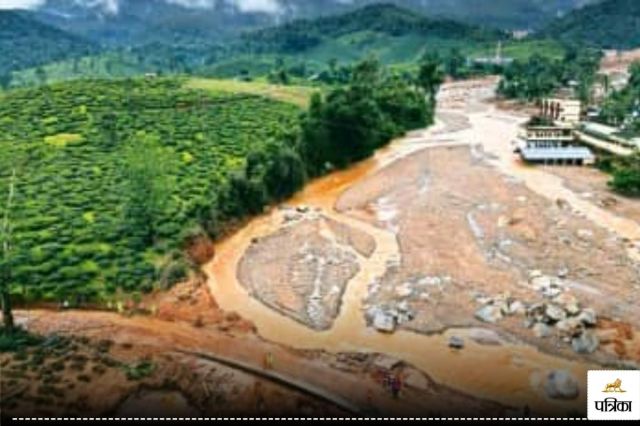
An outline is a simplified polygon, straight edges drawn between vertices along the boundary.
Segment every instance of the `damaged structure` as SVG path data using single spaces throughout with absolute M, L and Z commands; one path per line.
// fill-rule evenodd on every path
M 574 131 L 580 121 L 581 109 L 580 102 L 575 100 L 551 99 L 544 99 L 541 103 L 540 114 L 537 121 L 533 120 L 526 126 L 516 145 L 516 151 L 521 157 L 523 161 L 530 163 L 556 165 L 591 165 L 595 163 L 596 157 L 589 148 L 579 145 Z

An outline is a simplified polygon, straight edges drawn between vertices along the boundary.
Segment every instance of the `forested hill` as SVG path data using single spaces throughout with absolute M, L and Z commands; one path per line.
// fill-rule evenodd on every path
M 445 19 L 431 19 L 420 15 L 415 12 L 389 4 L 375 4 L 346 14 L 326 17 L 313 20 L 299 20 L 283 25 L 247 33 L 243 37 L 243 41 L 251 52 L 265 52 L 298 53 L 319 46 L 324 42 L 359 33 L 375 34 L 384 36 L 395 37 L 414 35 L 427 39 L 464 40 L 468 42 L 496 40 L 506 36 L 501 31 L 486 29 Z
M 39 19 L 62 29 L 108 45 L 128 46 L 146 44 L 152 42 L 209 42 L 236 35 L 238 32 L 271 26 L 299 19 L 315 19 L 320 17 L 349 12 L 371 4 L 386 2 L 410 9 L 432 18 L 451 19 L 473 24 L 506 29 L 537 29 L 573 9 L 598 0 L 356 0 L 122 0 L 97 1 L 93 0 L 41 0 L 36 12 Z
M 32 67 L 67 58 L 81 56 L 95 50 L 94 46 L 78 37 L 69 34 L 61 30 L 44 24 L 32 18 L 27 12 L 0 11 L 0 76 L 5 76 L 12 71 Z
M 557 38 L 568 42 L 585 43 L 596 47 L 622 49 L 640 47 L 640 0 L 606 0 L 605 1 L 577 10 L 554 22 L 543 31 L 541 35 Z

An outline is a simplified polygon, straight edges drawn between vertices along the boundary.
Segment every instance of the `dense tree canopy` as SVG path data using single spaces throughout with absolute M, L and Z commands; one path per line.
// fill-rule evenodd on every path
M 311 105 L 302 125 L 302 154 L 306 161 L 311 175 L 316 175 L 331 167 L 341 167 L 370 155 L 378 147 L 408 130 L 425 126 L 431 121 L 433 113 L 433 99 L 428 92 L 431 86 L 424 82 L 410 82 L 386 72 L 376 59 L 367 59 L 360 63 L 353 69 L 350 82 L 347 86 L 336 89 L 324 97 L 318 94 L 312 100 Z
M 526 61 L 516 61 L 505 67 L 498 91 L 502 95 L 506 97 L 527 100 L 532 100 L 551 95 L 556 90 L 564 87 L 573 86 L 577 95 L 585 102 L 589 101 L 590 89 L 594 81 L 601 57 L 601 53 L 597 51 L 586 49 L 568 48 L 563 59 L 557 60 L 538 55 L 534 55 Z
M 640 46 L 640 2 L 636 0 L 603 0 L 572 12 L 550 24 L 540 35 L 572 43 L 577 43 L 604 48 L 627 49 Z

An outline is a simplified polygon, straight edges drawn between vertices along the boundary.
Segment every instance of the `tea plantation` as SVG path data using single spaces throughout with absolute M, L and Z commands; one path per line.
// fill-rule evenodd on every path
M 117 300 L 120 294 L 134 294 L 152 289 L 164 273 L 178 278 L 185 273 L 179 254 L 186 235 L 198 228 L 198 215 L 215 199 L 218 189 L 226 184 L 234 172 L 243 168 L 248 154 L 261 147 L 287 143 L 281 134 L 297 126 L 300 108 L 249 94 L 214 93 L 185 89 L 181 80 L 161 78 L 114 81 L 80 81 L 32 89 L 13 90 L 0 98 L 0 214 L 4 209 L 11 169 L 17 168 L 16 195 L 13 210 L 12 292 L 17 300 L 30 301 L 107 302 Z M 163 205 L 162 217 L 153 246 L 140 249 L 124 219 L 126 199 L 126 174 L 122 173 L 126 148 L 146 138 L 153 138 L 172 161 L 167 173 L 172 179 L 170 195 Z

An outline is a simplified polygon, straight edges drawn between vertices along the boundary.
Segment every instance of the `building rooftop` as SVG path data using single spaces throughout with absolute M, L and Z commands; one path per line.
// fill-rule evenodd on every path
M 587 147 L 563 147 L 559 148 L 523 148 L 520 150 L 523 158 L 528 161 L 560 160 L 594 160 L 595 158 L 594 154 Z

